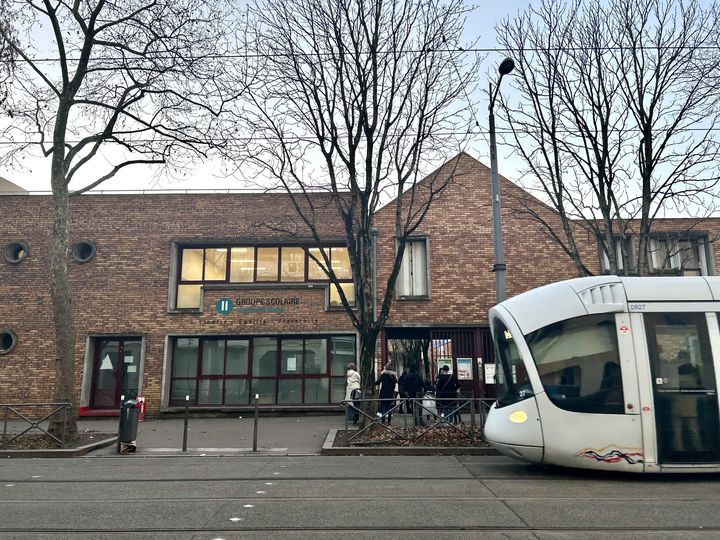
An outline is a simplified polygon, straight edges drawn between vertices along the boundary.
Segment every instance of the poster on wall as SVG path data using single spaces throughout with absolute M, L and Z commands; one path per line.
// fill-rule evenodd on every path
M 473 380 L 472 367 L 472 358 L 457 358 L 457 375 L 459 380 Z
M 438 361 L 438 369 L 441 370 L 446 364 L 449 368 L 449 373 L 453 373 L 453 359 L 451 358 L 440 358 Z
M 495 365 L 493 364 L 485 364 L 485 384 L 495 384 Z

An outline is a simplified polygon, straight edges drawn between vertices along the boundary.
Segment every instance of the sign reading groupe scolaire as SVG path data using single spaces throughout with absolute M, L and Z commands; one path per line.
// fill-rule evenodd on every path
M 228 315 L 234 311 L 238 313 L 284 313 L 286 306 L 296 306 L 300 305 L 300 297 L 239 297 L 234 300 L 227 297 L 218 299 L 215 305 L 216 312 L 221 315 Z

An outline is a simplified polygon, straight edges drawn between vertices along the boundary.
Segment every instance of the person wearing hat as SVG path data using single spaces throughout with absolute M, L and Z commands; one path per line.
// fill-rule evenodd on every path
M 450 373 L 450 368 L 446 363 L 441 369 L 436 382 L 436 394 L 437 404 L 444 417 L 449 420 L 449 415 L 453 408 L 458 391 L 461 386 L 456 376 Z

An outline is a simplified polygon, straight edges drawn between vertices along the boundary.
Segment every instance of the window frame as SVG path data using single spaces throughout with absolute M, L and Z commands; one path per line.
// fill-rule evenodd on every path
M 650 236 L 648 244 L 648 270 L 651 275 L 695 275 L 704 276 L 711 275 L 711 269 L 709 265 L 710 257 L 708 251 L 708 234 L 655 233 Z M 698 267 L 690 267 L 684 266 L 685 260 L 680 253 L 689 248 L 681 248 L 681 244 L 688 244 L 697 257 Z M 658 252 L 663 254 L 662 266 L 658 266 L 660 262 Z M 670 264 L 667 268 L 664 264 L 665 260 Z
M 619 415 L 626 414 L 625 405 L 626 388 L 624 382 L 616 318 L 615 313 L 596 313 L 569 318 L 555 322 L 529 333 L 524 336 L 531 358 L 539 377 L 544 392 L 553 405 L 562 410 L 581 414 L 604 414 Z M 536 346 L 550 337 L 555 344 L 562 343 L 562 335 L 568 335 L 565 326 L 569 326 L 574 332 L 579 331 L 595 330 L 602 325 L 613 325 L 607 334 L 612 350 L 580 355 L 576 354 L 568 358 L 545 363 L 538 363 Z M 578 396 L 569 396 L 558 391 L 564 384 L 571 389 L 571 384 L 562 381 L 568 370 L 579 367 L 580 382 L 577 386 Z M 613 360 L 605 360 L 601 368 L 601 376 L 593 378 L 582 374 L 583 368 L 594 367 L 596 373 L 602 359 L 595 358 L 609 353 Z M 567 366 L 561 371 L 556 370 L 545 373 L 542 367 L 554 364 L 566 364 L 576 359 L 576 365 Z M 560 381 L 551 385 L 548 380 L 560 374 Z M 586 376 L 589 383 L 598 382 L 597 388 L 591 384 L 582 384 Z M 559 328 L 560 334 L 554 337 L 555 328 Z M 617 388 L 620 388 L 620 399 L 617 399 Z M 573 350 L 576 353 L 586 351 Z M 593 343 L 598 341 L 592 338 Z
M 328 275 L 325 279 L 309 279 L 311 259 L 309 253 L 310 249 L 319 249 L 326 250 L 332 270 L 333 251 L 337 249 L 348 249 L 339 242 L 331 242 L 321 247 L 309 244 L 271 243 L 266 244 L 234 243 L 193 243 L 173 242 L 171 273 L 171 294 L 169 304 L 169 312 L 195 312 L 202 311 L 202 299 L 205 285 L 224 285 L 246 287 L 285 285 L 324 284 L 328 292 L 326 296 L 326 310 L 342 309 L 342 305 L 338 306 L 330 306 L 330 287 L 334 286 Z M 252 281 L 231 281 L 232 250 L 236 248 L 251 248 L 253 253 Z M 283 266 L 283 250 L 288 248 L 297 248 L 303 251 L 302 265 L 304 265 L 302 280 L 283 280 L 282 270 Z M 277 249 L 277 280 L 258 280 L 258 257 L 259 249 Z M 225 250 L 225 274 L 223 279 L 206 279 L 206 264 L 207 250 Z M 183 257 L 185 250 L 200 250 L 202 254 L 202 268 L 200 274 L 200 279 L 182 279 L 183 267 Z M 200 286 L 200 305 L 196 307 L 178 307 L 179 290 L 181 286 Z M 336 279 L 340 284 L 355 284 L 351 274 L 349 278 Z M 354 296 L 351 300 L 353 307 L 356 303 Z
M 354 362 L 357 354 L 357 338 L 355 334 L 285 334 L 281 335 L 215 335 L 211 336 L 193 335 L 177 335 L 170 337 L 171 361 L 168 400 L 169 408 L 185 406 L 185 399 L 172 399 L 173 389 L 175 381 L 193 381 L 195 390 L 189 401 L 190 406 L 201 408 L 229 408 L 251 406 L 255 392 L 255 381 L 271 381 L 274 389 L 272 401 L 265 404 L 273 406 L 320 406 L 333 405 L 332 396 L 334 383 L 339 385 L 345 382 L 346 374 L 334 375 L 332 371 L 335 338 L 352 338 Z M 274 363 L 275 367 L 274 375 L 255 376 L 255 367 L 254 349 L 255 339 L 268 339 L 275 343 Z M 195 361 L 194 376 L 176 376 L 176 356 L 177 344 L 180 339 L 198 339 Z M 202 375 L 202 365 L 205 343 L 211 341 L 224 341 L 223 374 Z M 248 345 L 247 371 L 243 375 L 227 375 L 228 357 L 227 341 L 247 341 Z M 282 343 L 287 340 L 300 340 L 302 344 L 302 373 L 282 373 Z M 324 373 L 306 373 L 306 353 L 308 340 L 322 340 L 324 351 Z M 223 380 L 223 385 L 220 403 L 198 403 L 202 380 Z M 227 380 L 246 380 L 248 385 L 248 402 L 228 404 L 226 400 Z M 326 401 L 306 403 L 306 383 L 308 379 L 317 380 L 326 379 L 328 383 Z M 300 402 L 280 402 L 280 385 L 282 380 L 300 380 Z
M 403 254 L 403 261 L 401 261 L 401 267 L 395 285 L 395 298 L 400 301 L 409 300 L 431 300 L 430 258 L 430 242 L 429 236 L 411 236 L 406 239 L 405 246 L 405 250 Z M 408 252 L 408 247 L 412 244 L 422 244 L 424 245 L 425 253 L 425 260 L 423 269 L 425 276 L 425 282 L 426 290 L 425 294 L 401 294 L 399 285 L 402 275 L 402 266 L 405 257 Z M 399 247 L 399 241 L 396 240 L 396 254 Z M 410 286 L 414 288 L 413 283 Z

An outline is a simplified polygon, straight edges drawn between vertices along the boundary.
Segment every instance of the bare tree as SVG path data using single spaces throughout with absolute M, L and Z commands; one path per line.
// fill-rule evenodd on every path
M 717 196 L 717 171 L 707 165 L 718 157 L 716 126 L 718 102 L 716 89 L 708 88 L 710 73 L 717 73 L 718 49 L 707 47 L 717 35 L 717 23 L 693 1 L 675 11 L 667 1 L 619 0 L 611 3 L 556 0 L 543 0 L 540 5 L 498 25 L 499 41 L 515 59 L 518 69 L 513 81 L 519 97 L 502 101 L 502 109 L 511 129 L 511 145 L 524 161 L 530 190 L 534 190 L 558 212 L 562 231 L 533 206 L 515 200 L 517 210 L 538 221 L 574 261 L 579 275 L 591 273 L 576 243 L 578 232 L 596 238 L 613 274 L 638 270 L 632 267 L 626 237 L 631 233 L 632 219 L 640 218 L 640 273 L 647 273 L 647 245 L 652 219 L 672 209 L 692 207 L 701 216 L 711 215 Z M 660 140 L 643 157 L 635 147 L 638 134 L 648 133 L 647 141 Z
M 13 39 L 16 34 L 16 30 L 10 17 L 7 0 L 0 0 L 0 107 L 4 106 L 8 96 L 8 83 L 14 72 L 16 57 L 14 50 L 8 44 L 8 40 Z
M 709 215 L 717 209 L 720 149 L 720 89 L 717 84 L 720 71 L 720 51 L 717 46 L 720 27 L 718 6 L 714 3 L 705 10 L 697 1 L 675 2 L 668 0 L 614 0 L 609 7 L 612 13 L 614 43 L 613 54 L 621 82 L 622 103 L 631 113 L 637 141 L 635 149 L 637 176 L 640 180 L 639 271 L 643 275 L 648 272 L 650 235 L 653 219 L 660 217 L 670 208 L 689 211 L 694 215 Z
M 122 2 L 45 0 L 38 2 L 28 1 L 8 2 L 8 18 L 24 28 L 22 34 L 2 33 L 3 44 L 18 57 L 18 66 L 12 81 L 11 108 L 15 115 L 4 135 L 19 142 L 15 151 L 6 157 L 5 165 L 17 165 L 28 150 L 38 146 L 42 157 L 49 159 L 53 204 L 51 263 L 51 293 L 55 333 L 56 373 L 54 400 L 75 404 L 75 331 L 68 271 L 68 231 L 70 220 L 69 196 L 86 192 L 130 166 L 181 166 L 186 158 L 202 154 L 215 137 L 211 120 L 221 106 L 217 83 L 222 67 L 216 62 L 226 19 L 217 2 L 130 0 Z M 77 434 L 76 414 L 69 414 L 65 427 L 60 420 L 51 427 L 56 432 L 64 428 L 68 437 Z M 79 185 L 71 194 L 70 184 Z
M 258 61 L 246 72 L 251 102 L 237 114 L 249 140 L 239 151 L 246 176 L 252 170 L 289 193 L 302 224 L 319 247 L 323 242 L 312 192 L 328 191 L 344 232 L 349 253 L 355 292 L 348 295 L 341 287 L 324 251 L 316 260 L 324 268 L 360 338 L 359 354 L 364 393 L 374 395 L 374 365 L 377 336 L 388 317 L 407 239 L 418 229 L 429 209 L 457 173 L 453 164 L 422 181 L 423 172 L 433 160 L 461 149 L 472 124 L 468 96 L 474 83 L 478 60 L 461 51 L 461 36 L 466 8 L 460 0 L 310 0 L 303 2 L 266 1 L 253 4 L 249 14 L 248 53 Z M 372 284 L 373 234 L 376 211 L 393 198 L 394 230 L 397 249 L 388 281 L 374 292 Z M 375 308 L 374 293 L 379 295 L 379 307 Z

